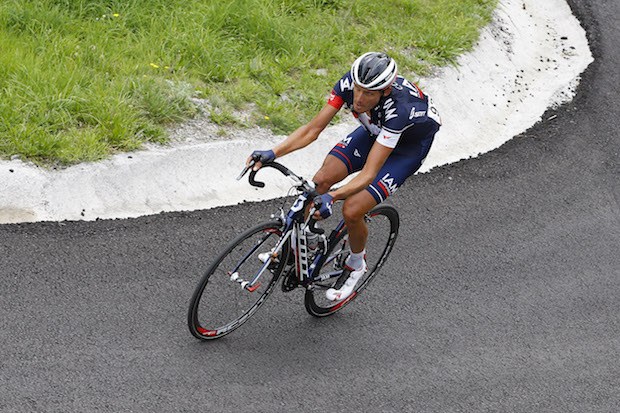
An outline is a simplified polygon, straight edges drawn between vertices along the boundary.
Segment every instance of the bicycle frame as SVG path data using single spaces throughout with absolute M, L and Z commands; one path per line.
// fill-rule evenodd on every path
M 315 209 L 311 209 L 307 219 L 303 223 L 299 218 L 295 219 L 299 214 L 303 214 L 304 206 L 300 211 L 299 206 L 307 203 L 306 193 L 300 195 L 297 201 L 291 208 L 287 217 L 287 228 L 291 228 L 291 233 L 295 233 L 296 244 L 293 248 L 295 263 L 295 269 L 300 285 L 306 288 L 312 288 L 314 282 L 319 281 L 323 281 L 340 275 L 342 271 L 334 272 L 317 276 L 320 271 L 317 271 L 336 257 L 329 258 L 326 254 L 330 246 L 346 226 L 343 219 L 326 239 L 323 234 L 319 234 L 322 238 L 322 251 L 319 249 L 310 264 L 309 260 L 309 249 L 305 229 L 310 225 L 311 219 Z
M 330 259 L 326 254 L 330 246 L 342 231 L 345 225 L 343 219 L 326 240 L 323 234 L 319 234 L 323 239 L 323 251 L 318 252 L 311 263 L 309 263 L 309 250 L 306 237 L 306 227 L 315 233 L 313 215 L 316 209 L 312 207 L 306 219 L 305 211 L 311 200 L 318 196 L 313 184 L 309 183 L 304 179 L 296 175 L 282 165 L 275 163 L 265 164 L 278 170 L 295 181 L 294 185 L 302 192 L 286 214 L 282 209 L 279 218 L 283 226 L 282 234 L 277 244 L 269 254 L 269 257 L 250 281 L 245 280 L 236 272 L 241 265 L 260 248 L 269 235 L 262 238 L 240 261 L 233 270 L 229 271 L 230 279 L 241 284 L 241 287 L 250 292 L 254 291 L 260 286 L 259 279 L 269 267 L 269 265 L 279 257 L 283 247 L 289 239 L 295 239 L 295 244 L 292 248 L 295 260 L 295 270 L 300 285 L 306 288 L 312 288 L 314 282 L 326 280 L 340 275 L 342 271 L 333 272 L 316 277 L 314 272 L 319 273 L 318 269 L 335 258 L 335 256 Z M 261 187 L 265 184 L 255 180 L 256 171 L 252 171 L 250 175 L 250 183 L 255 186 Z M 249 165 L 237 179 L 241 179 L 252 165 Z

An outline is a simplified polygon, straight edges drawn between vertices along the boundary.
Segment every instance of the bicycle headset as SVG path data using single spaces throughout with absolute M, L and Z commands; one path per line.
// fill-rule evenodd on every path
M 351 68 L 351 73 L 354 83 L 363 88 L 375 91 L 387 89 L 397 77 L 397 66 L 395 61 L 391 57 L 384 53 L 374 52 L 368 52 L 356 59 Z

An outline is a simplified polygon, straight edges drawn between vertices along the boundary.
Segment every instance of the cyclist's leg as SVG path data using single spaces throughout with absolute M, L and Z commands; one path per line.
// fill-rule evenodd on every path
M 360 192 L 348 198 L 343 207 L 343 214 L 349 233 L 350 248 L 353 253 L 360 252 L 364 250 L 368 233 L 364 219 L 366 213 L 389 197 L 404 183 L 406 179 L 418 170 L 427 155 L 433 140 L 437 128 L 432 128 L 427 131 L 423 129 L 423 139 L 411 134 L 411 143 L 396 148 L 388 158 L 373 181 L 366 190 Z
M 341 141 L 333 148 L 327 156 L 322 166 L 312 180 L 317 184 L 317 191 L 320 193 L 325 193 L 335 184 L 341 181 L 350 174 L 361 170 L 366 160 L 373 142 L 373 140 L 366 129 L 360 126 Z
M 354 253 L 359 253 L 363 251 L 365 247 L 368 234 L 367 227 L 364 220 L 365 214 L 378 204 L 377 200 L 367 191 L 362 191 L 347 198 L 344 203 L 343 208 L 343 216 L 348 229 L 350 249 Z
M 405 144 L 396 148 L 388 158 L 371 184 L 364 190 L 347 198 L 343 207 L 343 213 L 348 233 L 346 239 L 352 254 L 348 256 L 343 246 L 339 246 L 339 241 L 326 253 L 339 255 L 345 254 L 346 264 L 335 283 L 327 288 L 324 294 L 320 294 L 321 290 L 307 290 L 305 300 L 306 308 L 310 314 L 317 316 L 327 316 L 341 308 L 357 295 L 377 273 L 379 268 L 391 250 L 398 232 L 398 212 L 390 206 L 380 206 L 373 208 L 395 192 L 405 180 L 419 169 L 431 146 L 437 127 L 424 127 L 410 130 L 405 139 Z M 372 210 L 368 218 L 372 231 L 369 231 L 366 221 L 366 214 Z M 352 255 L 365 252 L 368 247 L 367 259 L 363 257 Z M 339 258 L 332 262 L 342 262 Z M 356 264 L 363 258 L 361 265 Z
M 373 196 L 367 191 L 361 191 L 347 198 L 344 203 L 343 208 L 343 215 L 348 233 L 349 248 L 351 253 L 347 258 L 345 263 L 346 267 L 334 285 L 325 291 L 325 297 L 331 301 L 339 301 L 348 298 L 353 292 L 357 284 L 363 277 L 367 270 L 367 266 L 365 256 L 365 248 L 368 235 L 368 230 L 364 218 L 367 212 L 374 207 L 377 203 Z
M 365 216 L 370 210 L 390 196 L 420 165 L 420 159 L 413 157 L 407 153 L 399 153 L 394 151 L 388 158 L 372 183 L 367 188 L 347 198 L 343 206 L 343 215 L 348 232 L 348 238 L 351 254 L 347 259 L 345 269 L 332 288 L 326 290 L 325 295 L 328 300 L 335 301 L 343 300 L 351 296 L 358 283 L 365 275 L 368 269 L 366 261 L 366 249 L 369 232 L 365 220 Z
M 321 194 L 328 192 L 331 187 L 338 182 L 339 182 L 346 178 L 349 174 L 347 167 L 340 159 L 330 154 L 328 154 L 325 159 L 322 166 L 312 179 L 316 185 L 316 190 Z

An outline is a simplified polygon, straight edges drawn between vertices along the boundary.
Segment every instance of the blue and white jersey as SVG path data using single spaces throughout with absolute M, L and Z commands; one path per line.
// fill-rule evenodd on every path
M 432 122 L 441 125 L 441 118 L 431 99 L 420 90 L 417 85 L 398 75 L 392 86 L 391 93 L 386 97 L 382 97 L 378 105 L 366 113 L 359 114 L 353 111 L 353 114 L 369 133 L 376 138 L 377 142 L 386 147 L 395 148 L 403 135 L 407 135 L 419 126 Z M 335 84 L 328 103 L 339 110 L 343 105 L 351 110 L 353 102 L 353 81 L 349 71 Z

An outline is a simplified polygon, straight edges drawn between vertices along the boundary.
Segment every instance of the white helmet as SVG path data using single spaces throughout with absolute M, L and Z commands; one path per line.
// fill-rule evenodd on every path
M 368 52 L 359 57 L 353 64 L 351 68 L 351 73 L 354 83 L 363 88 L 371 90 L 383 90 L 388 88 L 397 77 L 397 66 L 394 60 L 385 53 L 372 52 Z

